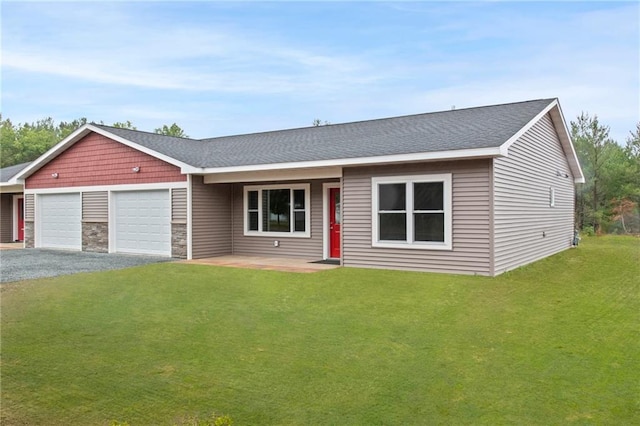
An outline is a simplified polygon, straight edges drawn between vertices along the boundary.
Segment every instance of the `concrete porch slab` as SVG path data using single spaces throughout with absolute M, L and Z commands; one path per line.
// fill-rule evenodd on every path
M 24 247 L 24 243 L 22 242 L 17 242 L 13 243 L 0 243 L 0 250 L 8 250 L 23 249 Z
M 278 258 L 251 256 L 225 255 L 227 256 L 221 256 L 201 259 L 187 260 L 176 262 L 181 263 L 222 266 L 230 267 L 269 270 L 303 273 L 310 273 L 339 268 L 339 265 L 310 263 L 319 259 Z

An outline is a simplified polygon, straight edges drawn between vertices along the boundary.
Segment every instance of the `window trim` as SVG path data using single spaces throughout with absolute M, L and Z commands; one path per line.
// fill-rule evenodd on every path
M 553 208 L 554 207 L 556 206 L 556 197 L 555 188 L 553 187 L 549 187 L 549 207 Z
M 452 250 L 452 173 L 438 174 L 412 175 L 403 176 L 371 177 L 372 221 L 371 235 L 372 239 L 372 247 L 430 250 Z M 414 241 L 414 214 L 422 211 L 414 210 L 413 195 L 413 183 L 443 182 L 444 242 L 430 242 Z M 395 184 L 402 183 L 406 185 L 406 197 L 405 201 L 406 229 L 407 241 L 379 241 L 379 222 L 378 197 L 380 184 Z
M 310 230 L 311 222 L 310 218 L 311 214 L 311 208 L 310 183 L 302 184 L 285 184 L 263 185 L 245 185 L 243 189 L 243 236 L 252 236 L 284 238 L 310 238 L 311 234 Z M 290 193 L 290 219 L 291 231 L 287 232 L 270 232 L 262 230 L 263 226 L 262 219 L 263 215 L 262 196 L 262 190 L 289 189 Z M 294 196 L 293 191 L 301 189 L 305 191 L 305 232 L 294 231 L 295 227 L 295 211 L 301 211 L 303 210 L 294 208 Z M 249 230 L 248 211 L 248 191 L 258 191 L 258 231 L 253 231 Z

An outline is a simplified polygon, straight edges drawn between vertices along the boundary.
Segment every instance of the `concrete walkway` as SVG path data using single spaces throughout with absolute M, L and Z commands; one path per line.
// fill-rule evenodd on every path
M 188 260 L 177 262 L 180 263 L 210 265 L 243 268 L 266 270 L 272 270 L 288 272 L 310 273 L 339 268 L 339 265 L 312 263 L 314 261 L 309 259 L 264 257 L 248 256 L 227 255 L 223 256 L 202 259 Z
M 14 243 L 0 243 L 0 250 L 10 250 L 23 249 L 24 247 L 24 243 L 22 242 L 18 242 Z

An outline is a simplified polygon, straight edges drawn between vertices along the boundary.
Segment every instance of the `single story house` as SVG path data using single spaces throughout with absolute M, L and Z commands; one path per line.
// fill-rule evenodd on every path
M 0 243 L 8 243 L 22 241 L 24 240 L 24 206 L 23 183 L 16 178 L 16 175 L 31 163 L 27 162 L 0 169 Z
M 343 266 L 399 269 L 493 276 L 572 247 L 574 227 L 575 183 L 585 181 L 557 98 L 522 102 L 322 126 L 195 140 L 93 124 L 84 125 L 14 176 L 24 184 L 25 247 L 44 247 L 91 251 L 148 254 L 193 259 L 232 254 L 338 260 Z

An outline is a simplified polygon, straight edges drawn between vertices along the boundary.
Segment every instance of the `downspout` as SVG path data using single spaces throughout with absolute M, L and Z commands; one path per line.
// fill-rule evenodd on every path
M 495 185 L 494 166 L 496 159 L 492 158 L 489 165 L 489 219 L 489 252 L 490 256 L 489 259 L 489 272 L 491 277 L 496 277 L 495 262 Z
M 193 193 L 193 174 L 187 174 L 187 259 L 190 260 L 193 258 Z

